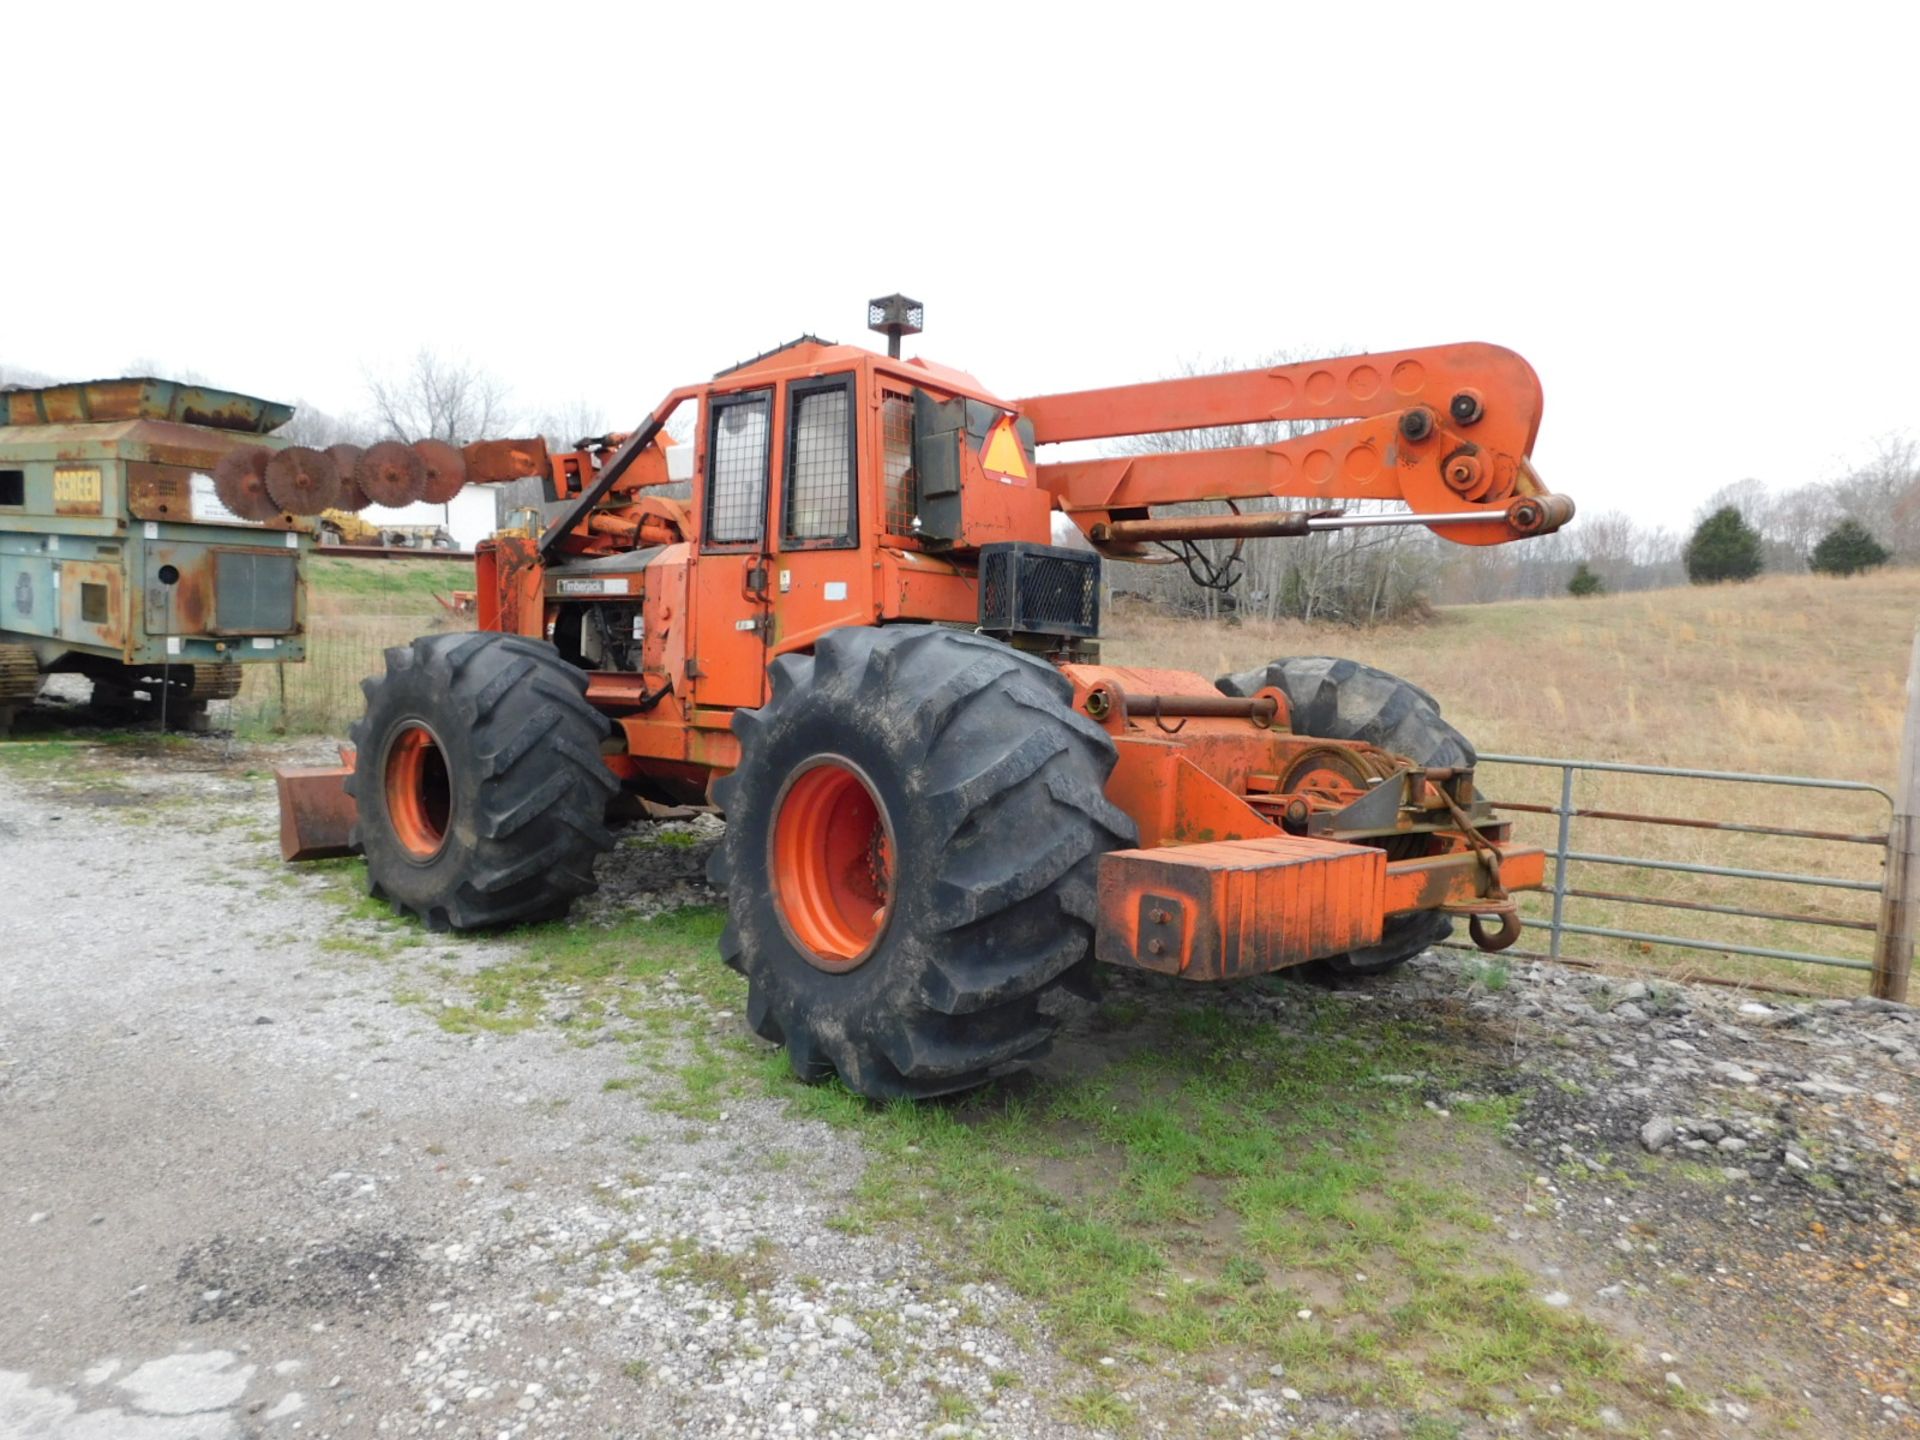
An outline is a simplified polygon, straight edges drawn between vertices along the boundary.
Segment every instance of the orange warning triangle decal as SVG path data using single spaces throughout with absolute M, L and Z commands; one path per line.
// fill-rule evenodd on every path
M 1003 416 L 990 432 L 982 449 L 982 464 L 984 469 L 1025 480 L 1031 478 L 1012 417 Z

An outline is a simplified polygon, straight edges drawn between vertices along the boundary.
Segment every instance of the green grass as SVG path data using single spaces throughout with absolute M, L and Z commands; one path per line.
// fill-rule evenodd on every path
M 1511 978 L 1509 969 L 1503 962 L 1496 960 L 1471 962 L 1469 972 L 1477 983 L 1489 992 L 1496 993 L 1503 991 L 1508 987 Z
M 1157 1005 L 1107 1067 L 1083 1079 L 1000 1088 L 940 1105 L 874 1107 L 835 1086 L 799 1087 L 776 1054 L 762 1062 L 767 1082 L 800 1112 L 857 1129 L 876 1156 L 844 1221 L 850 1229 L 905 1224 L 933 1231 L 939 1252 L 1035 1301 L 1066 1351 L 1091 1365 L 1104 1356 L 1183 1371 L 1197 1379 L 1234 1359 L 1262 1367 L 1279 1362 L 1300 1389 L 1388 1407 L 1517 1413 L 1529 1406 L 1579 1426 L 1606 1403 L 1667 1405 L 1666 1396 L 1631 1381 L 1614 1344 L 1596 1325 L 1539 1303 L 1531 1276 L 1485 1256 L 1486 1208 L 1464 1180 L 1518 1103 L 1508 1096 L 1464 1105 L 1443 1122 L 1413 1092 L 1368 1083 L 1378 1073 L 1415 1072 L 1466 1082 L 1459 1060 L 1429 1035 L 1403 1023 L 1358 1020 L 1352 1011 L 1299 990 L 1288 999 L 1309 1013 L 1302 1030 L 1232 1016 L 1202 997 Z M 1113 1396 L 1094 1390 L 1074 1403 L 1105 1411 Z
M 0 738 L 0 765 L 18 774 L 39 777 L 55 775 L 82 780 L 97 760 L 118 758 L 106 752 L 134 749 L 177 751 L 190 747 L 194 742 L 188 735 L 154 730 L 92 730 L 83 738 L 23 739 Z M 119 783 L 103 779 L 102 783 Z
M 976 1406 L 963 1394 L 952 1391 L 942 1391 L 936 1397 L 936 1411 L 941 1421 L 953 1423 L 962 1422 L 972 1417 L 976 1412 Z
M 670 1246 L 670 1257 L 661 1272 L 666 1278 L 686 1280 L 708 1290 L 724 1295 L 737 1304 L 743 1304 L 753 1293 L 770 1288 L 777 1277 L 770 1259 L 774 1246 L 763 1239 L 751 1252 L 739 1253 L 704 1247 L 690 1240 L 677 1240 Z
M 1103 1356 L 1201 1381 L 1226 1366 L 1257 1373 L 1277 1363 L 1300 1390 L 1448 1422 L 1459 1414 L 1523 1415 L 1578 1431 L 1606 1404 L 1641 1416 L 1666 1417 L 1679 1401 L 1634 1376 L 1604 1331 L 1575 1314 L 1540 1303 L 1532 1276 L 1488 1255 L 1489 1203 L 1473 1189 L 1521 1101 L 1433 1027 L 1358 1011 L 1306 987 L 1281 982 L 1278 1018 L 1162 981 L 1130 982 L 1099 1016 L 1109 1053 L 1083 1073 L 1026 1078 L 942 1103 L 874 1105 L 836 1085 L 800 1086 L 785 1061 L 714 1015 L 743 1010 L 745 985 L 714 956 L 723 913 L 704 907 L 608 923 L 529 926 L 473 973 L 441 972 L 442 998 L 423 1002 L 444 1029 L 510 1032 L 546 1022 L 595 1036 L 609 1029 L 631 1041 L 635 1070 L 605 1083 L 665 1113 L 710 1122 L 733 1097 L 770 1093 L 794 1112 L 856 1131 L 872 1160 L 833 1224 L 852 1233 L 899 1227 L 923 1234 L 959 1279 L 995 1280 L 1034 1303 L 1065 1353 L 1087 1364 L 1089 1387 L 1066 1404 L 1077 1418 L 1118 1432 L 1137 1423 Z M 685 1250 L 669 1269 L 737 1301 L 753 1288 L 737 1257 Z M 344 910 L 369 920 L 366 897 L 346 893 L 350 864 L 329 872 Z M 1430 1094 L 1450 1095 L 1451 1119 L 1426 1107 Z M 1381 1083 L 1386 1075 L 1420 1076 L 1418 1085 Z
M 1063 1407 L 1071 1417 L 1095 1429 L 1124 1434 L 1130 1433 L 1136 1427 L 1136 1418 L 1130 1404 L 1106 1385 L 1100 1385 L 1066 1399 Z
M 333 605 L 337 608 L 388 611 L 420 608 L 423 614 L 440 613 L 433 595 L 474 588 L 474 566 L 471 560 L 372 560 L 314 554 L 308 561 L 307 574 L 310 593 L 323 609 Z
M 657 847 L 680 848 L 691 848 L 701 843 L 701 836 L 691 831 L 679 830 L 657 830 L 628 842 L 642 848 Z
M 685 998 L 736 1010 L 744 1001 L 744 983 L 712 958 L 724 916 L 715 908 L 691 908 L 643 919 L 630 917 L 602 927 L 556 922 L 509 932 L 518 945 L 512 956 L 486 966 L 463 981 L 472 1003 L 444 1009 L 438 1018 L 445 1029 L 521 1030 L 537 1023 L 555 991 L 566 989 L 573 1018 L 568 1024 L 590 1030 L 621 1019 L 643 1025 L 661 1009 L 657 983 L 672 978 Z M 710 1049 L 687 1066 L 687 1102 L 697 1107 L 711 1099 L 724 1077 Z

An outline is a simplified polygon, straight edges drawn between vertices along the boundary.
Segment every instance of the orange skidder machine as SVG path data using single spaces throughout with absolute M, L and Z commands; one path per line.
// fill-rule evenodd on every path
M 470 447 L 467 474 L 545 473 L 549 503 L 478 547 L 478 633 L 438 634 L 389 651 L 342 768 L 283 773 L 283 847 L 290 858 L 363 853 L 372 892 L 433 927 L 482 928 L 557 917 L 590 888 L 615 797 L 717 806 L 728 822 L 710 871 L 729 899 L 721 957 L 749 981 L 748 1021 L 808 1079 L 832 1074 L 869 1097 L 927 1096 L 977 1085 L 1045 1052 L 1063 993 L 1087 991 L 1094 960 L 1199 980 L 1224 980 L 1311 962 L 1362 975 L 1403 963 L 1466 917 L 1479 945 L 1499 949 L 1519 934 L 1510 892 L 1542 883 L 1542 852 L 1520 848 L 1474 789 L 1474 751 L 1422 689 L 1350 660 L 1291 658 L 1226 677 L 1101 664 L 1097 642 L 1101 562 L 1182 554 L 1209 579 L 1196 539 L 1301 536 L 1352 525 L 1419 524 L 1462 545 L 1496 544 L 1553 531 L 1572 517 L 1571 502 L 1543 490 L 1529 462 L 1543 403 L 1536 375 L 1517 354 L 1468 343 L 1009 401 L 964 372 L 899 353 L 901 336 L 920 332 L 921 307 L 896 295 L 869 307 L 888 354 L 803 338 L 668 396 L 637 430 L 546 456 L 525 440 Z M 1041 459 L 1050 445 L 1272 421 L 1328 422 L 1273 444 L 1108 458 Z M 667 423 L 695 406 L 691 501 L 667 499 Z M 1274 497 L 1298 506 L 1170 516 L 1164 506 Z M 1359 500 L 1400 502 L 1405 511 L 1342 512 Z M 1051 544 L 1061 516 L 1086 543 Z

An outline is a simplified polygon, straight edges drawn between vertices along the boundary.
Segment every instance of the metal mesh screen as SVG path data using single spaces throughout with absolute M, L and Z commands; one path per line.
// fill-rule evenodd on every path
M 1094 553 L 1015 542 L 982 546 L 980 563 L 981 629 L 992 631 L 1091 637 L 1098 633 L 1100 564 Z
M 287 633 L 293 631 L 296 608 L 297 566 L 293 552 L 252 550 L 217 550 L 213 552 L 214 598 L 212 630 L 216 633 Z
M 834 388 L 804 392 L 795 397 L 785 502 L 785 531 L 787 539 L 800 541 L 845 539 L 850 533 L 852 473 L 849 428 L 849 392 L 843 385 Z
M 981 628 L 991 630 L 1006 630 L 1012 628 L 1014 610 L 1015 558 L 1007 552 L 989 549 L 980 558 L 980 606 Z
M 710 448 L 705 541 L 716 544 L 751 543 L 761 539 L 764 521 L 770 430 L 771 395 L 763 393 L 717 406 Z
M 889 534 L 912 535 L 915 510 L 912 479 L 913 449 L 913 402 L 909 396 L 889 394 L 884 397 L 882 408 L 883 442 L 883 489 L 886 510 L 885 525 Z

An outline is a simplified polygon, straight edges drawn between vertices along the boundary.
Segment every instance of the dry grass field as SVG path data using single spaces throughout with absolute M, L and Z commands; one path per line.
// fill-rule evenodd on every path
M 1446 715 L 1486 752 L 1860 780 L 1892 788 L 1909 650 L 1920 605 L 1920 571 L 1888 571 L 1858 578 L 1772 577 L 1743 585 L 1450 608 L 1425 625 L 1359 631 L 1287 623 L 1203 624 L 1121 609 L 1111 617 L 1102 657 L 1119 664 L 1183 666 L 1213 674 L 1253 667 L 1279 655 L 1330 654 L 1352 657 L 1411 679 L 1439 697 Z M 1884 831 L 1889 807 L 1880 797 L 1588 773 L 1576 782 L 1575 806 L 1858 833 Z M 1877 881 L 1882 860 L 1876 847 L 1579 820 L 1572 833 L 1574 850 Z M 1878 897 L 1864 892 L 1649 872 L 1589 864 L 1571 870 L 1574 887 L 1872 922 Z M 1569 901 L 1570 922 L 1866 960 L 1870 933 L 1601 901 Z M 1850 994 L 1865 984 L 1856 972 L 1570 936 L 1566 954 Z M 1482 790 L 1497 799 L 1553 803 L 1559 773 L 1490 764 L 1482 766 Z M 1518 832 L 1535 843 L 1551 844 L 1551 818 L 1524 815 Z

